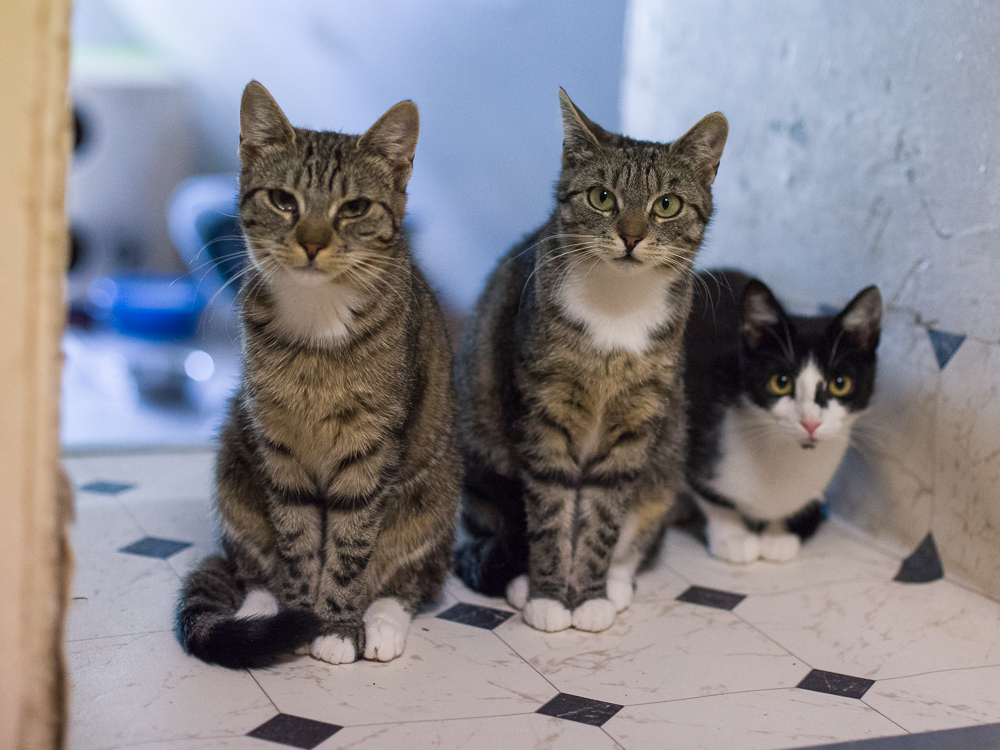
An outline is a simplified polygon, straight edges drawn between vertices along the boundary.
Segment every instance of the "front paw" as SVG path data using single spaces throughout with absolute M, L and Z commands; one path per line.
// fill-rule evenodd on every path
M 405 646 L 407 632 L 411 617 L 399 600 L 391 597 L 378 599 L 369 606 L 364 616 L 365 632 L 365 640 L 364 659 L 386 662 L 398 657 L 402 654 Z
M 572 625 L 572 614 L 561 602 L 551 599 L 538 598 L 527 600 L 523 610 L 524 621 L 532 627 L 547 632 L 555 632 L 567 629 Z
M 588 600 L 572 611 L 572 624 L 575 629 L 591 632 L 600 632 L 605 630 L 613 624 L 616 613 L 616 606 L 611 600 L 604 598 Z
M 523 574 L 511 580 L 506 589 L 506 599 L 509 604 L 516 609 L 523 610 L 527 602 L 529 593 L 529 579 L 527 574 Z
M 766 560 L 774 562 L 786 562 L 796 559 L 799 553 L 801 545 L 800 537 L 791 533 L 764 533 L 760 539 L 761 556 Z
M 633 599 L 635 587 L 631 577 L 621 577 L 609 576 L 607 584 L 607 598 L 611 601 L 615 608 L 616 612 L 621 612 L 628 608 L 631 604 Z
M 327 635 L 320 636 L 313 640 L 309 652 L 313 658 L 332 664 L 341 664 L 352 663 L 358 659 L 357 639 L 350 636 L 335 633 Z
M 748 532 L 744 534 L 734 534 L 719 538 L 710 539 L 710 550 L 712 555 L 720 559 L 737 564 L 746 564 L 758 560 L 761 556 L 761 545 L 760 538 L 755 534 Z

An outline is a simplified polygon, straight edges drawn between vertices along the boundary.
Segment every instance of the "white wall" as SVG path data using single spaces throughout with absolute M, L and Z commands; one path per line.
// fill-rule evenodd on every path
M 708 111 L 722 110 L 730 120 L 730 136 L 715 186 L 717 211 L 700 263 L 737 265 L 761 277 L 786 299 L 842 304 L 867 283 L 877 283 L 889 305 L 880 357 L 881 371 L 871 419 L 857 436 L 864 450 L 851 456 L 831 492 L 837 511 L 884 539 L 912 547 L 932 530 L 948 572 L 1000 598 L 1000 294 L 1000 4 L 972 0 L 899 2 L 786 0 L 747 3 L 736 0 L 631 0 L 627 17 L 622 111 L 624 131 L 637 137 L 668 138 L 680 133 Z

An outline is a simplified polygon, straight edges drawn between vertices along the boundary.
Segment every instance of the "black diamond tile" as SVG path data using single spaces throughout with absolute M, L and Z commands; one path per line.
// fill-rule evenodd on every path
M 492 630 L 513 616 L 513 612 L 464 603 L 459 603 L 436 616 L 439 618 L 488 630 Z
M 161 559 L 165 559 L 192 545 L 187 542 L 150 537 L 146 537 L 121 548 L 117 551 L 124 553 Z
M 938 580 L 944 577 L 944 570 L 932 534 L 928 533 L 916 550 L 903 562 L 894 580 L 898 582 L 909 583 L 926 583 Z
M 966 339 L 965 334 L 956 334 L 932 329 L 928 329 L 928 334 L 940 369 L 943 370 L 950 360 L 962 345 Z
M 79 487 L 80 490 L 94 493 L 110 495 L 116 495 L 136 487 L 135 484 L 106 481 L 103 480 L 99 481 L 94 481 Z
M 248 733 L 247 736 L 306 750 L 310 750 L 326 740 L 340 730 L 341 726 L 281 713 Z
M 599 727 L 621 710 L 623 706 L 564 693 L 560 693 L 536 711 L 536 713 Z
M 844 697 L 859 699 L 875 684 L 874 680 L 814 669 L 796 686 L 802 689 Z
M 700 605 L 725 610 L 731 610 L 746 598 L 746 595 L 698 586 L 692 586 L 677 597 L 678 601 Z

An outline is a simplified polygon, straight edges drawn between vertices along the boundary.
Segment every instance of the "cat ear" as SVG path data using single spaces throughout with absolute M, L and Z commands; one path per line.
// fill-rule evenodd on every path
M 671 144 L 671 153 L 682 155 L 698 172 L 706 186 L 710 186 L 714 181 L 728 135 L 728 121 L 722 113 L 716 112 L 704 117 L 683 136 Z
M 881 294 L 876 286 L 872 285 L 861 291 L 844 309 L 837 318 L 841 328 L 856 341 L 861 348 L 873 352 L 879 343 L 883 309 Z
M 264 148 L 270 145 L 289 144 L 295 142 L 295 131 L 276 102 L 263 85 L 256 81 L 251 81 L 245 88 L 241 101 L 240 118 L 241 127 L 239 153 L 241 160 L 254 157 Z
M 405 100 L 393 106 L 361 137 L 357 147 L 371 150 L 386 158 L 392 166 L 396 190 L 404 190 L 412 171 L 412 167 L 419 131 L 419 116 L 417 107 L 411 100 Z
M 590 120 L 570 99 L 564 89 L 560 87 L 559 96 L 564 129 L 563 162 L 564 167 L 571 163 L 574 154 L 610 143 L 614 139 L 612 135 Z
M 741 331 L 746 342 L 752 348 L 757 348 L 767 332 L 777 327 L 783 320 L 785 314 L 780 304 L 766 285 L 756 279 L 752 279 L 748 283 L 744 291 L 742 302 Z

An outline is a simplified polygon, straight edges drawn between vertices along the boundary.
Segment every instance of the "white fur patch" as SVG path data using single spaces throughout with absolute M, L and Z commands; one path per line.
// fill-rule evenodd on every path
M 342 341 L 349 336 L 355 310 L 362 302 L 362 296 L 360 292 L 342 284 L 332 282 L 320 274 L 306 276 L 294 270 L 274 274 L 269 283 L 275 302 L 275 324 L 279 331 L 290 340 L 318 344 L 334 344 Z
M 592 264 L 582 264 L 570 272 L 560 289 L 560 303 L 567 316 L 585 326 L 596 348 L 606 353 L 618 350 L 641 353 L 649 346 L 649 336 L 672 316 L 673 309 L 667 294 L 668 279 L 656 269 L 625 266 L 619 267 L 610 262 L 597 261 Z
M 234 617 L 239 618 L 268 617 L 276 615 L 279 610 L 279 605 L 277 600 L 268 590 L 261 588 L 254 588 L 249 591 L 241 607 Z
M 315 638 L 310 647 L 310 654 L 317 659 L 332 664 L 338 664 L 353 663 L 357 658 L 354 645 L 352 641 L 336 635 L 328 635 Z
M 529 593 L 529 579 L 527 574 L 523 574 L 511 580 L 506 589 L 506 599 L 508 603 L 516 609 L 523 610 L 528 599 Z
M 399 600 L 393 597 L 386 597 L 375 600 L 367 609 L 363 618 L 365 629 L 365 659 L 386 662 L 398 657 L 404 651 L 408 627 L 412 618 Z
M 592 599 L 585 602 L 572 611 L 572 624 L 575 629 L 591 632 L 600 632 L 605 630 L 613 624 L 617 610 L 614 604 L 608 599 Z
M 801 544 L 800 538 L 796 535 L 791 533 L 777 533 L 768 531 L 760 535 L 760 554 L 763 559 L 773 562 L 787 562 L 797 558 L 800 550 Z
M 536 629 L 548 632 L 555 632 L 564 630 L 572 626 L 572 613 L 561 602 L 551 599 L 538 598 L 527 600 L 523 610 L 523 617 L 525 622 Z

